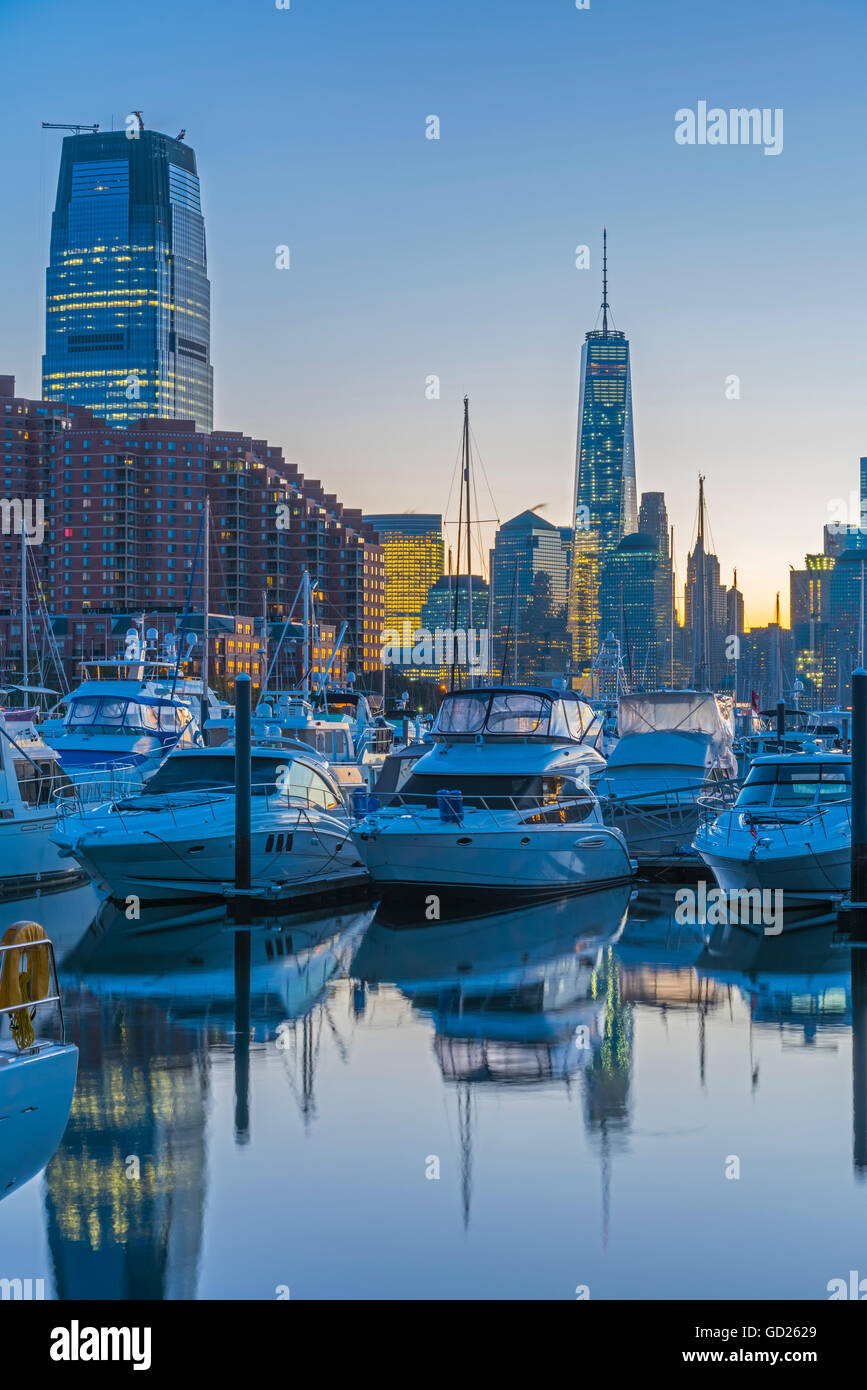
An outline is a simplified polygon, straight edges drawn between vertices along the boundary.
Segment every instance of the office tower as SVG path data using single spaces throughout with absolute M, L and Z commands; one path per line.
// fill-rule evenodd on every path
M 720 582 L 720 568 L 718 558 L 707 549 L 704 478 L 700 476 L 697 533 L 694 549 L 688 558 L 685 592 L 685 626 L 691 635 L 691 685 L 698 690 L 723 689 L 727 670 L 726 639 L 728 635 L 725 586 Z
M 491 675 L 491 648 L 488 629 L 489 605 L 489 584 L 479 575 L 471 575 L 471 618 L 468 613 L 469 601 L 467 575 L 443 575 L 431 586 L 422 609 L 420 628 L 435 639 L 434 658 L 431 664 L 417 667 L 417 675 L 442 681 L 451 679 L 451 655 L 461 669 L 456 684 L 463 684 L 466 667 L 461 657 L 461 651 L 478 657 L 478 683 L 485 683 Z M 447 634 L 452 632 L 458 635 L 453 649 Z M 444 650 L 446 654 L 445 663 L 439 660 Z
M 599 584 L 603 567 L 624 536 L 638 531 L 629 345 L 624 333 L 609 327 L 607 272 L 607 233 L 603 233 L 603 279 L 602 328 L 586 333 L 581 357 L 573 519 L 574 538 L 567 621 L 573 647 L 573 674 L 579 677 L 588 673 L 599 636 Z
M 422 610 L 431 587 L 443 574 L 443 548 L 442 519 L 441 515 L 404 513 L 365 515 L 365 524 L 377 534 L 384 553 L 385 578 L 384 629 L 403 635 L 408 630 L 411 642 L 414 633 L 422 627 Z
M 608 560 L 601 578 L 600 589 L 600 629 L 604 636 L 611 631 L 619 641 L 621 656 L 631 690 L 651 690 L 663 687 L 667 682 L 671 664 L 672 618 L 671 573 L 666 554 L 661 552 L 656 536 L 637 532 L 623 538 Z
M 529 509 L 508 521 L 497 531 L 491 555 L 491 579 L 493 591 L 493 666 L 507 680 L 538 681 L 564 675 L 570 659 L 567 613 L 571 550 L 571 529 L 557 527 Z
M 795 674 L 802 682 L 808 694 L 821 704 L 824 698 L 830 607 L 830 581 L 836 561 L 829 555 L 806 555 L 804 569 L 790 571 L 790 622 L 793 641 Z
M 142 417 L 186 419 L 208 432 L 213 424 L 213 379 L 210 361 L 210 291 L 195 152 L 182 140 L 144 129 L 140 119 L 131 131 L 68 135 L 63 142 L 46 285 L 46 348 L 43 360 L 43 397 L 90 409 L 113 426 L 123 426 Z
M 652 538 L 659 554 L 663 559 L 670 560 L 670 541 L 668 515 L 663 492 L 646 492 L 641 494 L 641 501 L 638 520 L 638 530 L 643 534 Z
M 867 578 L 867 550 L 853 547 L 836 557 L 828 588 L 828 628 L 825 647 L 825 689 L 830 702 L 844 707 L 851 703 L 851 677 L 853 670 L 867 662 Z

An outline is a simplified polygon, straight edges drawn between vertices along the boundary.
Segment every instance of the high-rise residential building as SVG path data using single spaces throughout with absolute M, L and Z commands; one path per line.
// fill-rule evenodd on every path
M 190 603 L 194 613 L 203 611 L 202 521 L 206 496 L 210 501 L 209 612 L 276 622 L 302 614 L 296 598 L 305 568 L 311 576 L 319 621 L 347 625 L 342 653 L 359 680 L 381 668 L 381 640 L 384 623 L 385 577 L 383 550 L 358 510 L 348 508 L 284 459 L 280 448 L 236 431 L 199 432 L 189 421 L 147 419 L 114 429 L 87 410 L 64 403 L 15 397 L 14 377 L 0 376 L 0 470 L 6 497 L 42 503 L 44 538 L 29 547 L 29 610 L 53 616 L 62 654 L 113 655 L 115 646 L 110 615 L 165 614 L 167 623 Z M 5 657 L 14 661 L 16 637 L 20 654 L 21 573 L 19 536 L 0 536 L 0 627 L 7 637 Z M 244 631 L 242 647 L 224 652 L 236 662 L 255 656 L 254 631 Z
M 600 619 L 602 633 L 612 632 L 620 643 L 620 651 L 630 688 L 634 690 L 654 690 L 668 684 L 672 663 L 672 597 L 671 570 L 666 551 L 661 553 L 659 536 L 636 532 L 624 537 L 609 558 L 602 575 L 600 587 Z
M 610 327 L 607 282 L 607 236 L 604 232 L 602 327 L 586 333 L 581 357 L 573 519 L 574 531 L 568 617 L 573 653 L 573 674 L 579 677 L 588 673 L 599 637 L 599 587 L 604 564 L 625 536 L 638 530 L 629 344 L 624 333 Z
M 511 681 L 544 680 L 554 675 L 562 677 L 569 666 L 571 651 L 567 622 L 572 533 L 569 528 L 558 528 L 529 509 L 499 527 L 491 554 L 493 667 Z
M 444 552 L 441 514 L 402 513 L 365 515 L 365 524 L 377 535 L 383 550 L 385 569 L 385 596 L 384 629 L 402 634 L 408 629 L 411 636 L 422 627 L 422 611 L 432 585 L 442 576 Z
M 87 408 L 114 426 L 122 427 L 144 416 L 192 420 L 201 431 L 213 429 L 213 377 L 210 356 L 210 298 L 204 228 L 195 153 L 182 139 L 146 130 L 138 119 L 128 131 L 68 135 L 63 141 L 56 201 L 52 223 L 46 299 L 46 342 L 42 373 L 44 398 Z

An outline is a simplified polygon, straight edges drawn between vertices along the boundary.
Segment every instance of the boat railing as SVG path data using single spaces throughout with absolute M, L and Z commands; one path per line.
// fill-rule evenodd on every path
M 53 943 L 44 935 L 41 939 L 0 945 L 0 1052 L 13 1042 L 18 1053 L 33 1053 L 52 1043 L 65 1043 L 65 1027 Z M 46 1017 L 55 1019 L 56 1024 L 52 1037 L 47 1029 Z
M 844 820 L 848 832 L 851 837 L 851 802 L 845 798 L 805 809 L 802 814 L 797 806 L 743 806 L 738 814 L 730 815 L 726 824 L 725 845 L 730 846 L 732 833 L 751 830 L 757 847 L 769 831 L 789 849 L 805 845 L 807 835 L 813 832 L 829 840 L 832 834 L 841 830 L 841 821 Z M 709 811 L 700 828 L 702 834 L 706 834 L 722 812 Z M 843 816 L 832 816 L 833 812 L 843 812 Z M 726 808 L 737 812 L 738 808 Z
M 141 790 L 143 783 L 141 769 L 137 764 L 116 764 L 90 768 L 64 776 L 63 786 L 53 788 L 52 797 L 59 821 L 71 816 L 75 816 L 92 807 L 109 803 Z
M 235 790 L 233 782 L 154 794 L 154 803 L 149 806 L 147 792 L 142 793 L 140 788 L 132 788 L 132 796 L 122 796 L 112 801 L 105 797 L 106 810 L 117 817 L 124 832 L 128 834 L 131 827 L 127 817 L 136 816 L 135 827 L 140 830 L 149 828 L 139 817 L 158 814 L 168 816 L 174 829 L 194 834 L 194 826 L 188 814 L 191 809 L 195 809 L 196 819 L 215 824 L 219 819 L 226 820 L 226 804 L 234 798 Z M 264 807 L 266 811 L 296 810 L 312 824 L 310 811 L 329 812 L 341 819 L 347 814 L 344 802 L 336 800 L 326 805 L 321 794 L 316 790 L 296 791 L 281 790 L 263 791 L 254 787 L 253 809 Z M 79 810 L 60 806 L 59 814 L 77 815 Z
M 380 809 L 393 814 L 395 810 L 410 818 L 419 829 L 429 830 L 433 816 L 440 822 L 466 828 L 467 821 L 481 812 L 490 818 L 495 828 L 518 828 L 522 826 L 556 827 L 590 821 L 601 800 L 589 791 L 585 795 L 562 796 L 543 802 L 536 796 L 516 797 L 503 795 L 486 797 L 470 792 L 459 801 L 444 788 L 434 801 L 430 794 L 385 793 L 380 796 L 363 794 L 360 799 L 367 807 L 356 806 L 353 813 L 357 823 Z M 602 831 L 603 825 L 597 821 L 594 826 Z
M 355 739 L 356 757 L 360 763 L 366 754 L 370 754 L 374 756 L 386 756 L 390 751 L 395 739 L 395 731 L 393 725 L 386 723 L 381 725 L 373 724 L 366 724 Z

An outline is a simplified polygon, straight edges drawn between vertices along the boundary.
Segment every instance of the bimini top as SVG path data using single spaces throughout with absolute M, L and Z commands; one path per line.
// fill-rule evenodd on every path
M 618 705 L 618 727 L 621 737 L 631 733 L 662 732 L 704 733 L 716 737 L 734 737 L 733 709 L 731 698 L 707 692 L 669 690 L 650 693 L 641 693 L 621 696 Z
M 618 703 L 618 726 L 620 742 L 615 749 L 616 761 L 633 761 L 635 756 L 628 757 L 622 742 L 632 736 L 641 734 L 700 735 L 707 741 L 705 745 L 712 758 L 733 771 L 737 765 L 732 752 L 735 729 L 731 697 L 687 690 L 633 694 L 621 696 Z
M 434 737 L 443 739 L 470 738 L 542 739 L 575 742 L 594 741 L 601 731 L 602 719 L 588 702 L 571 690 L 542 687 L 499 687 L 465 690 L 445 695 L 432 730 Z

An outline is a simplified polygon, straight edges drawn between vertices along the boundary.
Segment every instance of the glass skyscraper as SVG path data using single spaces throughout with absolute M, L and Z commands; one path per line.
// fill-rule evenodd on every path
M 574 532 L 568 618 L 573 650 L 573 674 L 580 676 L 588 673 L 599 637 L 599 586 L 604 566 L 624 536 L 637 532 L 638 526 L 629 344 L 624 333 L 608 326 L 607 255 L 603 252 L 603 281 L 602 328 L 586 333 L 581 358 L 573 520 Z
M 213 375 L 210 360 L 210 287 L 207 275 L 205 236 L 194 151 L 181 140 L 140 128 L 133 139 L 125 132 L 70 135 L 64 139 L 51 237 L 46 299 L 46 349 L 43 359 L 43 396 L 88 408 L 118 427 L 145 416 L 193 420 L 201 431 L 213 428 Z

